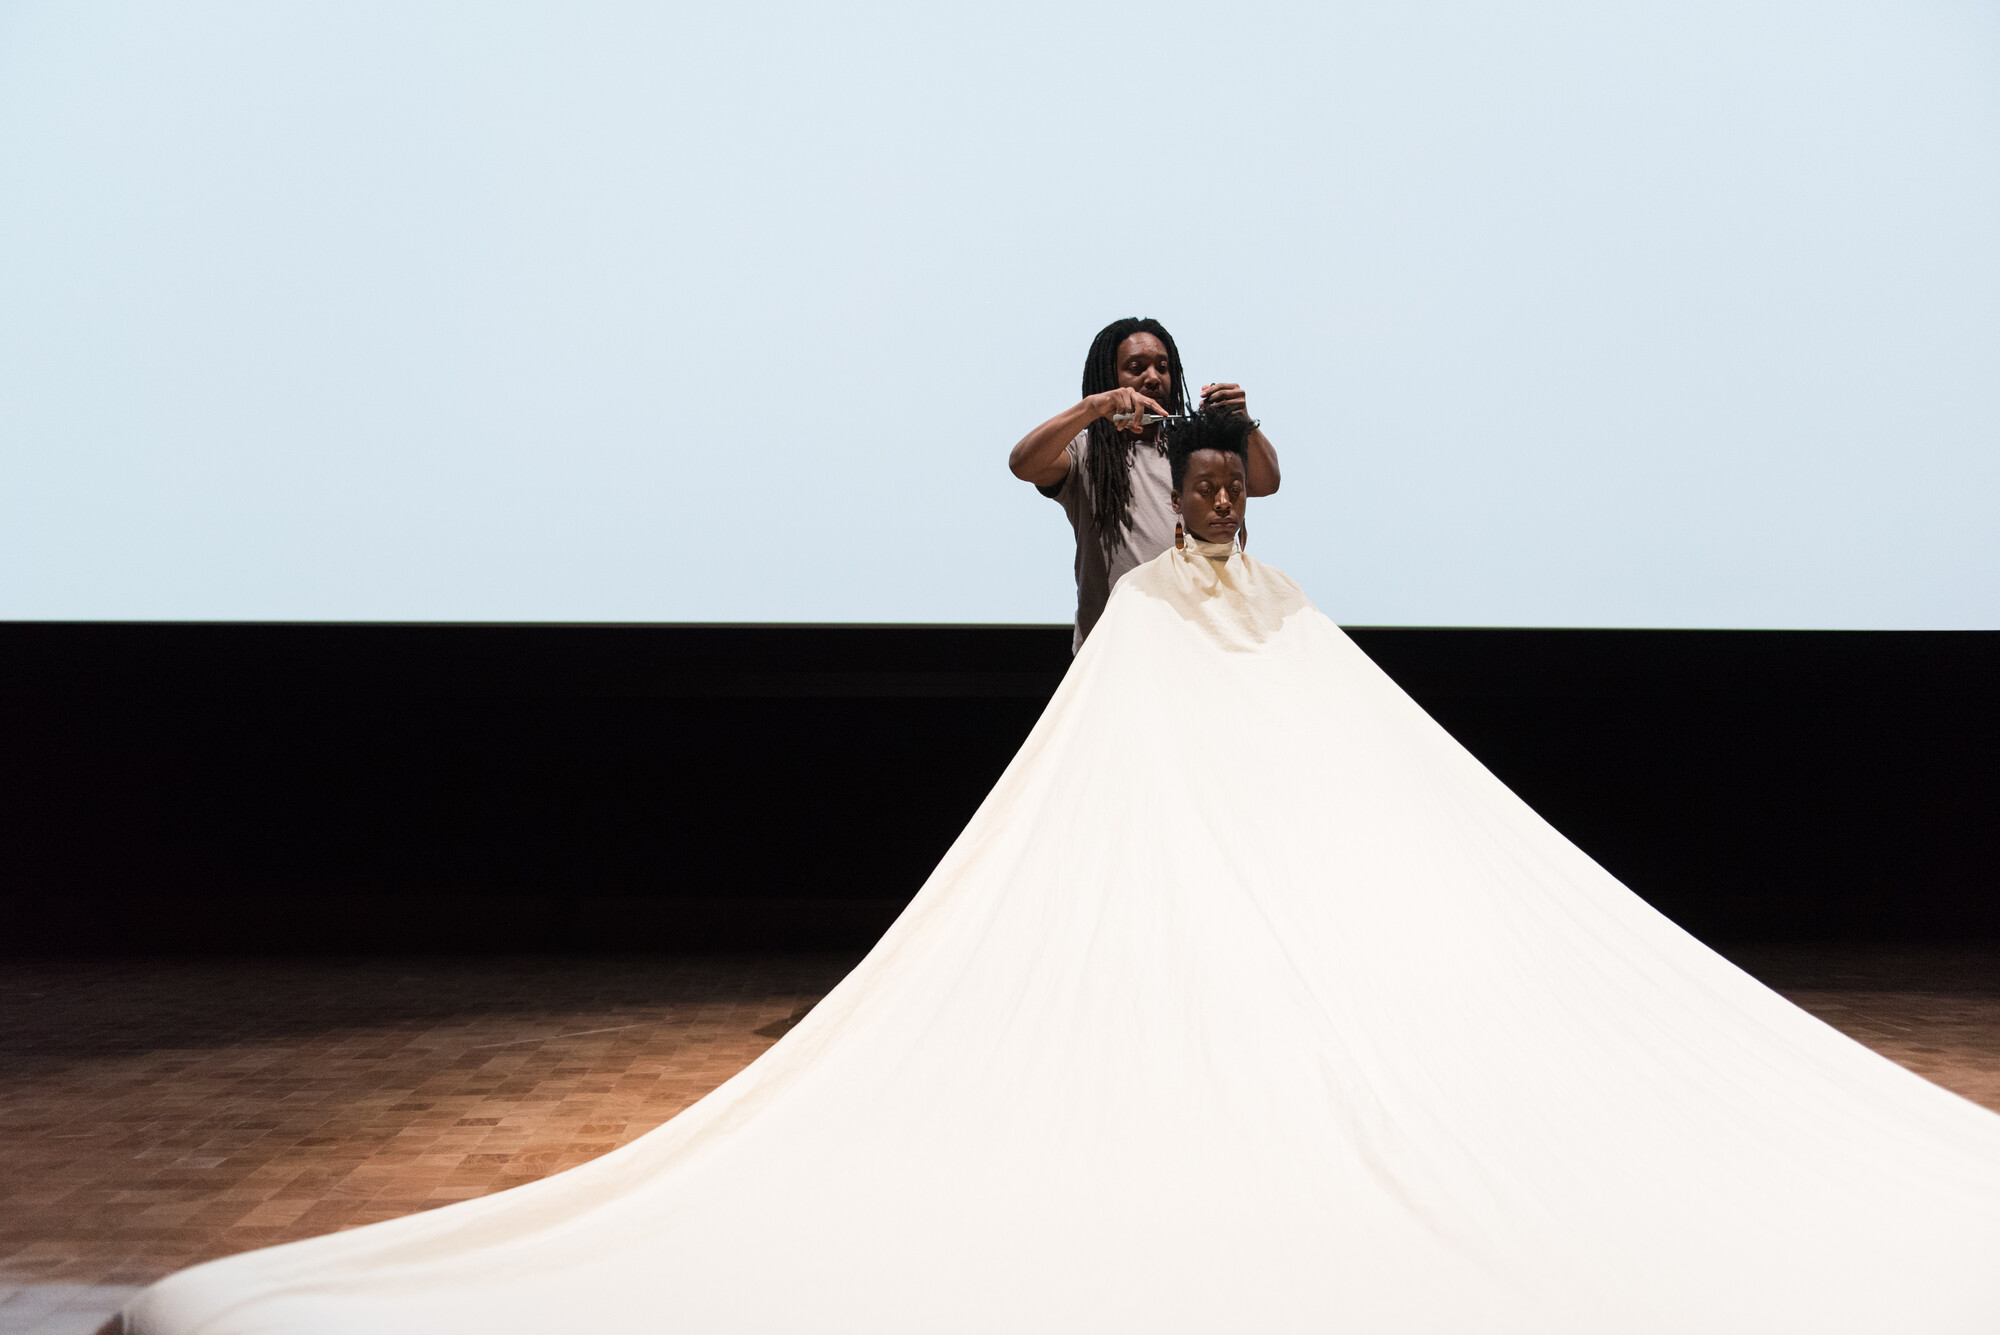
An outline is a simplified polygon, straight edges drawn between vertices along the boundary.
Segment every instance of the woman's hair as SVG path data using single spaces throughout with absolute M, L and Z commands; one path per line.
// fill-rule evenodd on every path
M 1129 457 L 1136 440 L 1114 428 L 1108 420 L 1101 418 L 1088 425 L 1089 445 L 1085 459 L 1095 524 L 1107 554 L 1122 542 L 1129 523 L 1131 496 Z M 1168 354 L 1171 383 L 1169 401 L 1161 405 L 1173 414 L 1184 415 L 1189 411 L 1180 356 L 1172 336 L 1154 319 L 1133 317 L 1115 321 L 1097 334 L 1087 356 L 1082 378 L 1083 397 L 1118 388 L 1118 349 L 1134 333 L 1150 333 L 1161 341 Z
M 1169 425 L 1164 432 L 1170 474 L 1173 488 L 1178 491 L 1183 485 L 1191 456 L 1203 449 L 1235 454 L 1243 459 L 1247 474 L 1248 464 L 1248 438 L 1258 424 L 1239 410 L 1208 408 L 1181 421 Z

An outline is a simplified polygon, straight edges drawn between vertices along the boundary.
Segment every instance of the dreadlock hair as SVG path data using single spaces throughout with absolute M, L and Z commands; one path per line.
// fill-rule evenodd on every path
M 1101 418 L 1090 423 L 1086 465 L 1095 522 L 1107 554 L 1122 541 L 1129 523 L 1131 496 L 1129 458 L 1137 440 L 1116 430 L 1107 419 Z M 1180 355 L 1171 334 L 1154 319 L 1133 317 L 1115 321 L 1097 334 L 1088 352 L 1082 378 L 1082 395 L 1086 397 L 1118 388 L 1118 349 L 1134 333 L 1148 333 L 1159 339 L 1169 353 L 1170 401 L 1162 405 L 1175 415 L 1187 415 L 1188 404 Z
M 1259 425 L 1242 412 L 1233 408 L 1204 408 L 1200 412 L 1168 426 L 1165 432 L 1168 464 L 1173 488 L 1178 492 L 1183 486 L 1192 455 L 1205 449 L 1238 455 L 1248 471 L 1248 437 Z

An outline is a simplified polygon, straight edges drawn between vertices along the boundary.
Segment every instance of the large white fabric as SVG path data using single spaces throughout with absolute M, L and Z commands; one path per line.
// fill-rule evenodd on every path
M 1170 550 L 1126 578 L 1029 740 L 914 902 L 869 957 L 788 1036 L 709 1097 L 634 1144 L 556 1177 L 481 1200 L 189 1269 L 140 1295 L 126 1317 L 136 1335 L 434 1335 L 438 1332 L 938 1333 L 943 1332 L 1701 1332 L 2000 1332 L 2000 1118 L 1919 1079 L 1797 1010 L 1672 925 L 1590 861 L 1488 774 L 1271 566 Z

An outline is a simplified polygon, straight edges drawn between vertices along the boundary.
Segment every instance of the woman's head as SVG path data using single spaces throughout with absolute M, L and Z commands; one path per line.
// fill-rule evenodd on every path
M 1242 527 L 1247 497 L 1248 467 L 1248 439 L 1257 424 L 1233 409 L 1207 409 L 1173 425 L 1167 435 L 1168 461 L 1172 484 L 1169 500 L 1189 533 L 1206 542 L 1231 543 Z

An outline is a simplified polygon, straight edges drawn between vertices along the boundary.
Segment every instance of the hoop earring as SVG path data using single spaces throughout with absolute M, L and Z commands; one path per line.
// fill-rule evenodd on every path
M 1184 550 L 1185 546 L 1183 526 L 1181 522 L 1177 521 L 1175 528 L 1175 534 L 1174 545 L 1177 550 Z

